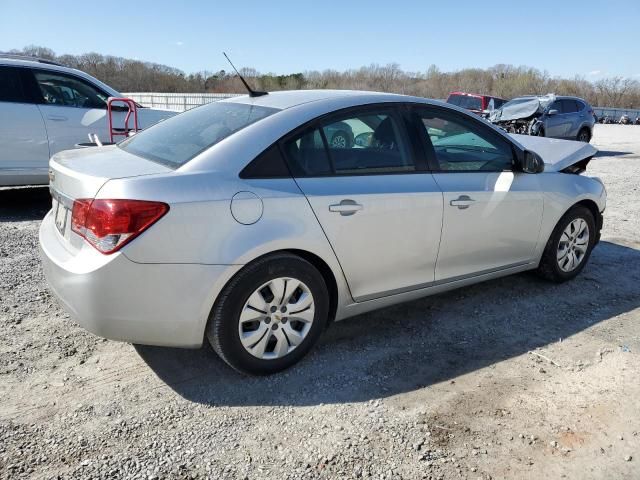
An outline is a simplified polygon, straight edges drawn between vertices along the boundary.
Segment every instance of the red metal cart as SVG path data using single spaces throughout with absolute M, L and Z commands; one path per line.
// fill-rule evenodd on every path
M 134 134 L 140 130 L 138 120 L 137 105 L 134 100 L 127 98 L 113 97 L 109 97 L 107 101 L 107 108 L 108 126 L 110 138 L 110 142 L 114 144 L 114 136 L 123 136 L 128 137 L 132 131 Z M 119 103 L 124 104 L 127 108 L 127 112 L 124 121 L 124 128 L 116 127 L 113 126 L 113 119 L 112 114 L 114 110 L 112 105 L 115 103 Z M 129 128 L 129 122 L 133 114 L 133 126 Z

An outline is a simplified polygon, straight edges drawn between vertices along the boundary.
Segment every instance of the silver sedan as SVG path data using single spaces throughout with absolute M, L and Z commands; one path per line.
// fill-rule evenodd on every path
M 44 268 L 50 286 L 81 326 L 100 336 L 134 343 L 197 348 L 207 339 L 224 361 L 241 372 L 266 375 L 289 367 L 307 354 L 329 323 L 375 309 L 530 269 L 555 283 L 571 279 L 582 270 L 599 238 L 606 196 L 602 182 L 583 173 L 596 151 L 590 144 L 535 137 L 509 135 L 484 120 L 457 107 L 420 98 L 367 92 L 329 91 L 292 91 L 234 98 L 194 109 L 165 121 L 114 146 L 60 152 L 49 161 L 53 207 L 40 225 L 40 243 Z M 340 145 L 331 141 L 336 124 L 348 129 L 354 140 Z

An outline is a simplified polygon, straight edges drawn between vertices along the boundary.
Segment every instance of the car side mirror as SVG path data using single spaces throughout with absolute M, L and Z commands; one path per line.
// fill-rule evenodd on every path
M 532 151 L 526 150 L 524 153 L 524 158 L 522 164 L 522 171 L 526 173 L 536 174 L 544 172 L 544 162 L 542 158 L 536 153 Z
M 549 110 L 547 114 L 549 116 L 557 115 L 559 113 L 558 110 L 554 109 L 550 110 Z
M 365 132 L 356 136 L 354 140 L 354 144 L 357 146 L 362 147 L 368 147 L 371 145 L 373 132 Z

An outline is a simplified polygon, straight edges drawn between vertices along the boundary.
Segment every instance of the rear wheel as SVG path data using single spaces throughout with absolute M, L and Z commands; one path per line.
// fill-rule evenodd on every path
M 584 128 L 579 131 L 577 138 L 577 141 L 588 143 L 590 142 L 591 136 L 590 131 L 586 128 Z
M 573 207 L 560 219 L 548 241 L 539 266 L 537 272 L 541 276 L 551 281 L 560 282 L 572 279 L 580 273 L 588 261 L 596 239 L 596 230 L 594 216 L 588 208 L 579 205 Z
M 207 330 L 207 336 L 213 348 L 223 360 L 235 369 L 243 373 L 261 375 L 275 373 L 291 366 L 300 360 L 315 344 L 326 325 L 329 301 L 327 288 L 321 274 L 306 260 L 291 254 L 276 254 L 258 260 L 242 269 L 223 290 L 211 313 Z
M 332 136 L 331 141 L 331 148 L 350 148 L 351 144 L 349 135 L 343 131 L 338 131 Z

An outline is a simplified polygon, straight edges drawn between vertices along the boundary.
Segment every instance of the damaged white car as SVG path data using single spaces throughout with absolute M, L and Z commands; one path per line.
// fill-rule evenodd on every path
M 420 98 L 368 92 L 309 90 L 243 96 L 202 106 L 158 124 L 117 145 L 58 153 L 50 162 L 53 206 L 40 227 L 40 243 L 47 282 L 81 325 L 100 336 L 137 343 L 197 348 L 206 340 L 227 363 L 243 373 L 268 374 L 290 367 L 309 351 L 329 323 L 400 302 L 531 269 L 554 282 L 570 280 L 584 268 L 599 238 L 607 194 L 601 181 L 582 174 L 596 150 L 588 144 L 507 134 L 479 117 L 455 106 Z M 354 141 L 331 142 L 337 125 L 348 126 Z

